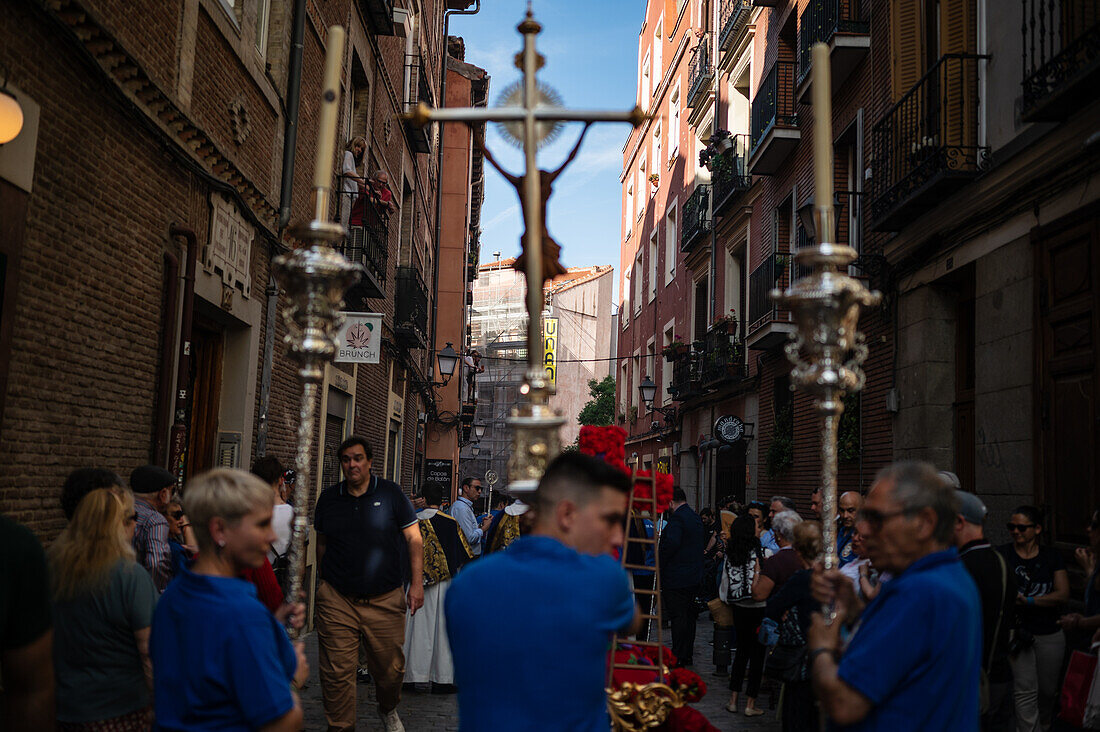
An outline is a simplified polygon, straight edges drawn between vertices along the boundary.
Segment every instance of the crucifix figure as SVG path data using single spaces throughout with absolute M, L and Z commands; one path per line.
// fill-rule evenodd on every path
M 509 462 L 509 490 L 513 492 L 533 491 L 546 466 L 560 451 L 558 430 L 565 420 L 547 405 L 551 390 L 542 361 L 541 317 L 543 304 L 542 287 L 545 280 L 564 271 L 558 259 L 559 247 L 548 235 L 545 222 L 546 207 L 554 180 L 574 159 L 589 126 L 596 122 L 627 122 L 637 127 L 648 118 L 638 106 L 627 112 L 605 111 L 572 111 L 559 108 L 554 103 L 556 95 L 543 93 L 535 77 L 544 60 L 537 52 L 535 39 L 542 27 L 534 19 L 529 4 L 526 16 L 516 29 L 524 36 L 523 52 L 515 58 L 523 76 L 515 95 L 522 104 L 491 108 L 454 108 L 432 109 L 422 103 L 406 117 L 415 124 L 425 125 L 432 122 L 503 123 L 525 152 L 524 175 L 518 176 L 505 172 L 478 137 L 476 142 L 488 160 L 520 193 L 525 229 L 521 242 L 523 250 L 515 265 L 524 271 L 527 288 L 526 306 L 528 317 L 527 340 L 527 368 L 522 389 L 525 399 L 513 412 L 507 423 L 513 427 L 512 453 Z M 585 122 L 585 130 L 564 163 L 552 172 L 538 170 L 536 159 L 538 145 L 546 140 L 547 128 L 556 129 L 558 122 Z
M 576 143 L 562 164 L 555 171 L 538 170 L 540 193 L 538 219 L 542 222 L 541 236 L 542 277 L 545 281 L 566 272 L 559 259 L 560 246 L 549 234 L 546 219 L 547 202 L 552 192 L 553 182 L 575 158 L 592 123 L 587 121 Z M 526 209 L 528 202 L 524 194 L 525 176 L 517 176 L 506 171 L 495 159 L 485 145 L 483 135 L 475 132 L 475 143 L 482 152 L 485 159 L 515 188 L 527 221 Z M 526 271 L 527 240 L 532 232 L 526 230 L 521 238 L 521 253 L 512 266 L 522 272 Z

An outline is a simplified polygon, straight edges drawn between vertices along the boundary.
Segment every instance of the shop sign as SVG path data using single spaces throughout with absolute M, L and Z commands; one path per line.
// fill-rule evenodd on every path
M 376 364 L 380 362 L 382 322 L 383 315 L 378 313 L 368 313 L 346 312 L 344 324 L 337 332 L 337 353 L 334 361 L 340 363 L 361 363 Z

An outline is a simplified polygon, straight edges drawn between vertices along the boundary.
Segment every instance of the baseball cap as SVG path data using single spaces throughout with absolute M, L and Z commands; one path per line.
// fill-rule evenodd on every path
M 987 513 L 987 508 L 983 503 L 975 494 L 955 489 L 956 497 L 958 501 L 959 507 L 958 513 L 968 522 L 975 525 L 981 526 Z
M 130 475 L 130 486 L 133 493 L 146 494 L 155 493 L 166 487 L 174 486 L 176 482 L 175 476 L 164 468 L 154 465 L 145 465 L 134 469 Z

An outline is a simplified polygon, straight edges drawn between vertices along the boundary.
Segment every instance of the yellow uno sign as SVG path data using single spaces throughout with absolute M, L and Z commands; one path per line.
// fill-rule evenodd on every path
M 556 375 L 557 365 L 556 356 L 558 336 L 558 318 L 544 318 L 542 332 L 544 353 L 543 362 L 551 389 L 556 390 Z

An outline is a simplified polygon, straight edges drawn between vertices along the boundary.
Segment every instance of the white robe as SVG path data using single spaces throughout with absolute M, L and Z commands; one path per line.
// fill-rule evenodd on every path
M 454 666 L 447 636 L 444 609 L 444 597 L 451 581 L 445 581 L 425 588 L 424 605 L 413 615 L 407 615 L 404 651 L 406 663 L 404 683 L 419 683 L 432 682 L 440 684 L 454 684 Z

